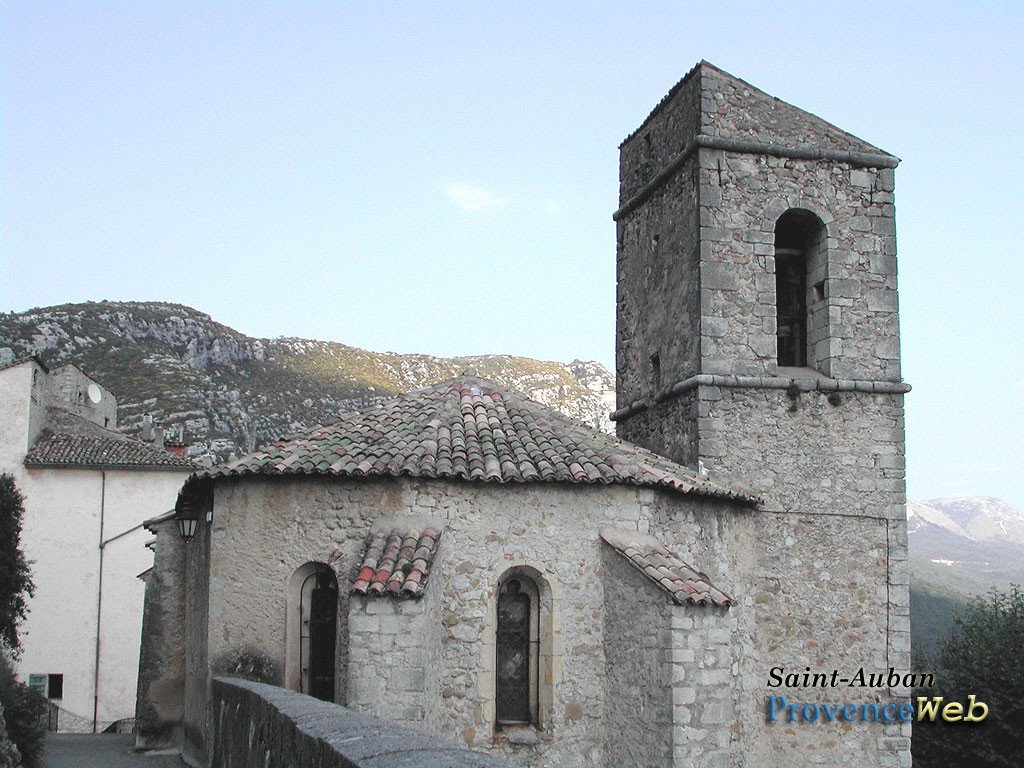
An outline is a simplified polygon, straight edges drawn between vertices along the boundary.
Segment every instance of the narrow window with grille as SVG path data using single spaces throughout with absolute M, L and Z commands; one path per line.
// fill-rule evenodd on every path
M 516 575 L 504 581 L 500 589 L 497 604 L 496 659 L 496 719 L 499 725 L 536 723 L 537 718 L 539 641 L 538 632 L 538 592 L 535 584 L 524 576 Z

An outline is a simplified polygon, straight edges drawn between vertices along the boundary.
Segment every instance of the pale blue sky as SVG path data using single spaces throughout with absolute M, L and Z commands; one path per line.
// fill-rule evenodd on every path
M 614 211 L 617 197 L 617 145 L 695 62 L 702 58 L 901 157 L 897 186 L 904 371 L 915 390 L 907 398 L 910 496 L 1000 495 L 1024 511 L 1024 384 L 1021 244 L 1024 8 L 1019 2 L 958 4 L 852 3 L 421 3 L 35 2 L 8 0 L 0 5 L 0 311 L 82 300 L 163 300 L 189 304 L 248 335 L 329 338 L 370 349 L 440 354 L 511 353 L 558 360 L 597 359 L 612 368 L 614 349 Z

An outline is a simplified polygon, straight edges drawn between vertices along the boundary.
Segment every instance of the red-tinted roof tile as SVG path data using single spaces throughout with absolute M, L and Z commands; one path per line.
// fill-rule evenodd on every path
M 366 595 L 379 595 L 388 594 L 400 597 L 418 597 L 422 595 L 437 550 L 440 534 L 432 527 L 393 528 L 373 531 L 368 535 L 364 554 L 352 585 L 352 591 Z
M 688 603 L 726 607 L 737 604 L 733 599 L 709 583 L 704 575 L 694 569 L 666 548 L 655 538 L 638 532 L 606 527 L 600 531 L 601 538 L 656 585 L 668 594 L 678 604 Z
M 109 467 L 151 469 L 173 469 L 188 470 L 196 468 L 194 463 L 189 460 L 168 452 L 157 450 L 139 440 L 123 437 L 101 437 L 59 433 L 44 429 L 24 459 L 26 466 Z

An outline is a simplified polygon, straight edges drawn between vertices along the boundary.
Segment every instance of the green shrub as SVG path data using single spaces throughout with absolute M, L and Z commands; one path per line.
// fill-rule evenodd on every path
M 934 688 L 915 690 L 915 697 L 943 696 L 946 701 L 963 701 L 969 693 L 988 706 L 988 715 L 983 722 L 953 725 L 925 720 L 914 724 L 912 740 L 913 765 L 917 768 L 941 768 L 967 766 L 971 768 L 1021 768 L 1024 749 L 1021 745 L 1021 734 L 1024 729 L 1024 616 L 1024 590 L 1012 585 L 1006 592 L 994 590 L 968 607 L 956 621 L 957 631 L 946 637 L 934 662 L 936 684 Z
M 261 652 L 248 648 L 235 648 L 224 653 L 217 659 L 213 666 L 215 673 L 232 676 L 273 685 L 280 685 L 282 677 L 280 665 Z
M 0 476 L 0 642 L 16 652 L 19 648 L 18 625 L 27 614 L 27 599 L 33 595 L 33 584 L 30 576 L 29 565 L 20 546 L 21 525 L 24 514 L 23 497 L 16 486 L 12 475 L 3 472 Z
M 42 753 L 49 703 L 47 699 L 24 684 L 18 681 L 9 661 L 4 658 L 0 664 L 0 702 L 4 710 L 4 717 L 9 737 L 21 754 L 24 766 L 37 766 Z

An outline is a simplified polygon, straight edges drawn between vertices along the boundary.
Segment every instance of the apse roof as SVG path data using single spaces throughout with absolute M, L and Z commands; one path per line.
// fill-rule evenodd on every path
M 577 422 L 545 406 L 468 371 L 459 377 L 402 395 L 362 411 L 346 414 L 333 423 L 318 427 L 196 474 L 198 478 L 307 475 L 350 477 L 417 477 L 495 483 L 627 484 L 756 504 L 760 498 L 719 478 L 714 480 L 644 449 Z

